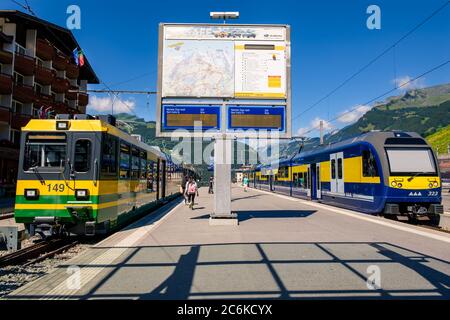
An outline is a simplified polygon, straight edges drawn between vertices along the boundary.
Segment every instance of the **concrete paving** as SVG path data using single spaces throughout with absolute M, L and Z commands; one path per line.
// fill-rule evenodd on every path
M 415 298 L 450 299 L 450 234 L 443 233 L 323 205 L 252 190 L 245 192 L 236 185 L 233 189 L 232 209 L 239 214 L 239 226 L 210 226 L 208 218 L 214 203 L 206 189 L 201 190 L 197 205 L 193 211 L 181 203 L 163 209 L 107 239 L 52 273 L 12 293 L 8 298 L 13 299 L 41 298 L 46 299 L 200 299 L 228 298 L 321 299 L 376 299 Z

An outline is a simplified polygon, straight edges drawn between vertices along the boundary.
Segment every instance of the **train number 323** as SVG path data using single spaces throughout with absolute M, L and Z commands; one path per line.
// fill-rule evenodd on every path
M 61 193 L 65 191 L 65 185 L 63 184 L 48 184 L 47 187 L 49 192 L 51 192 L 52 191 Z

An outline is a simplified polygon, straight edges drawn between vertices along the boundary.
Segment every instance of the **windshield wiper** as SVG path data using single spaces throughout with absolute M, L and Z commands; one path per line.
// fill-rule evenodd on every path
M 42 185 L 45 185 L 46 183 L 44 179 L 38 170 L 38 168 L 39 167 L 35 166 L 31 168 L 30 168 L 36 175 L 37 176 L 39 180 Z
M 420 173 L 417 173 L 409 178 L 408 177 L 408 182 L 411 182 L 415 178 L 421 175 L 423 173 L 418 172 Z

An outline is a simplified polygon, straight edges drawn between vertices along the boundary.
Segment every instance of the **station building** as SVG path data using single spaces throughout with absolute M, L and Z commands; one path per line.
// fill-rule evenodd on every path
M 67 29 L 19 11 L 7 10 L 0 10 L 0 198 L 14 196 L 17 173 L 17 166 L 19 155 L 20 129 L 27 124 L 30 119 L 52 117 L 56 114 L 76 114 L 85 113 L 89 100 L 86 90 L 88 84 L 98 84 L 99 81 L 88 60 L 84 56 L 84 64 L 79 61 L 73 53 L 82 50 L 71 31 Z

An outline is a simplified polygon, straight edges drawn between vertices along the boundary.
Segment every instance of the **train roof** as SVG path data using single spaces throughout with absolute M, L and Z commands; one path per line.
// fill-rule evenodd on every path
M 313 155 L 319 154 L 324 152 L 329 153 L 347 146 L 365 142 L 373 145 L 376 149 L 381 150 L 386 144 L 400 146 L 423 145 L 427 142 L 418 134 L 414 132 L 388 131 L 373 131 L 371 132 L 365 133 L 349 139 L 336 143 L 323 146 L 319 146 L 312 150 L 303 152 L 293 158 L 293 161 L 301 159 Z
M 60 121 L 69 122 L 69 129 L 65 132 L 106 132 L 123 140 L 133 145 L 152 153 L 152 154 L 161 159 L 167 160 L 169 158 L 157 147 L 148 145 L 138 140 L 127 133 L 108 123 L 102 120 L 96 119 L 70 119 L 66 120 L 52 119 L 31 119 L 26 126 L 22 128 L 22 132 L 63 132 L 57 129 L 57 122 Z

